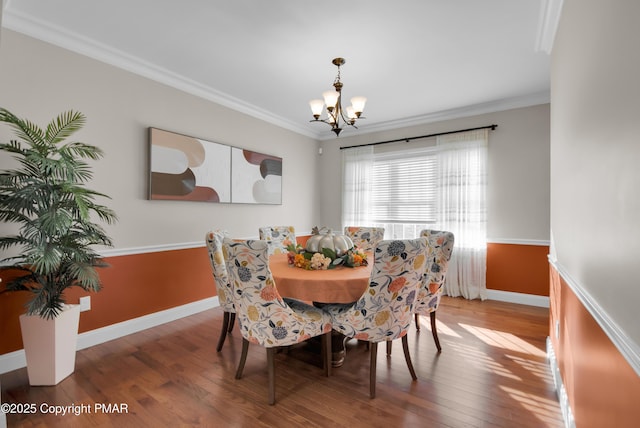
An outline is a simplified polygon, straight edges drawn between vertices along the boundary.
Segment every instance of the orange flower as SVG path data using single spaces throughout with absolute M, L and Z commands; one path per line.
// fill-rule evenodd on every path
M 433 294 L 437 292 L 439 287 L 439 284 L 435 282 L 431 282 L 429 285 L 429 292 Z
M 278 294 L 276 288 L 273 286 L 267 286 L 261 290 L 261 298 L 268 301 L 275 300 L 278 298 Z
M 389 286 L 389 290 L 392 292 L 396 292 L 400 290 L 404 285 L 406 282 L 406 278 L 404 277 L 399 277 L 395 279 L 394 279 Z
M 356 254 L 354 254 L 353 257 L 353 261 L 354 265 L 358 266 L 362 263 L 363 259 L 360 255 Z
M 296 254 L 294 258 L 294 265 L 297 267 L 306 269 L 307 268 L 309 264 L 308 260 L 305 259 L 304 255 L 300 254 Z

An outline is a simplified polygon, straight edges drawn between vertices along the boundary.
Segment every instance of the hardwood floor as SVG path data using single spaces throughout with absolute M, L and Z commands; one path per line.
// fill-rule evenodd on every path
M 430 331 L 428 317 L 423 317 L 420 334 L 413 326 L 409 334 L 410 349 L 418 380 L 413 383 L 405 363 L 400 339 L 394 342 L 392 355 L 388 359 L 383 346 L 379 347 L 377 366 L 377 397 L 369 399 L 368 353 L 364 343 L 348 341 L 345 365 L 334 369 L 330 378 L 324 378 L 320 359 L 312 343 L 276 355 L 276 405 L 267 405 L 266 351 L 260 347 L 251 345 L 242 380 L 234 377 L 241 349 L 241 337 L 236 327 L 219 354 L 215 350 L 223 315 L 220 307 L 77 352 L 76 372 L 55 387 L 29 387 L 25 368 L 1 375 L 2 403 L 36 403 L 37 413 L 29 415 L 8 414 L 8 427 L 95 426 L 143 427 L 173 426 L 250 427 L 344 426 L 349 427 L 564 427 L 545 353 L 545 340 L 548 333 L 548 309 L 491 301 L 472 301 L 445 297 L 438 313 L 438 329 L 443 351 L 438 356 Z M 75 406 L 76 413 L 63 416 L 42 413 L 42 403 L 49 406 Z M 121 413 L 100 411 L 96 405 L 118 404 Z

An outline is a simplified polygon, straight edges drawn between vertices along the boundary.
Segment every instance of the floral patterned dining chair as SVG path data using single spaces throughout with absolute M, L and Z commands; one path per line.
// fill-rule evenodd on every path
M 418 293 L 417 304 L 415 314 L 416 329 L 420 331 L 419 315 L 429 315 L 431 323 L 431 330 L 438 352 L 441 352 L 441 347 L 437 333 L 436 324 L 436 314 L 443 292 L 443 288 L 450 258 L 451 258 L 454 245 L 454 234 L 450 232 L 425 229 L 420 232 L 420 236 L 428 239 L 427 267 L 423 283 Z
M 372 252 L 378 243 L 384 239 L 385 228 L 379 227 L 364 227 L 348 226 L 344 228 L 344 234 L 350 238 L 356 247 L 366 252 Z
M 235 321 L 235 306 L 233 302 L 233 293 L 230 285 L 226 266 L 222 250 L 223 239 L 228 235 L 226 231 L 218 230 L 213 230 L 206 233 L 205 238 L 217 294 L 219 303 L 224 312 L 222 330 L 217 344 L 216 351 L 220 352 L 224 344 L 227 334 L 232 332 Z
M 329 315 L 317 308 L 296 300 L 285 300 L 279 295 L 268 264 L 268 245 L 266 241 L 260 240 L 233 241 L 225 238 L 223 248 L 225 253 L 230 281 L 235 291 L 235 301 L 237 317 L 243 339 L 243 345 L 241 357 L 236 374 L 236 379 L 241 379 L 250 343 L 265 347 L 267 351 L 268 381 L 269 385 L 268 400 L 269 404 L 275 404 L 275 363 L 274 358 L 277 348 L 299 343 L 316 336 L 322 336 L 323 364 L 325 375 L 329 377 L 331 370 L 331 335 L 332 327 Z
M 259 227 L 259 236 L 260 240 L 266 240 L 269 244 L 269 255 L 274 254 L 287 253 L 287 246 L 291 244 L 296 245 L 296 238 L 294 226 L 270 226 L 268 227 Z
M 406 336 L 412 322 L 417 294 L 425 272 L 427 247 L 426 240 L 421 238 L 410 240 L 382 240 L 374 249 L 374 262 L 368 288 L 356 302 L 351 304 L 331 304 L 323 306 L 323 310 L 330 314 L 333 328 L 347 337 L 369 342 L 370 362 L 370 397 L 375 398 L 377 347 L 377 343 L 385 341 L 389 343 L 397 338 L 401 338 L 407 366 L 413 379 L 417 379 L 411 360 Z

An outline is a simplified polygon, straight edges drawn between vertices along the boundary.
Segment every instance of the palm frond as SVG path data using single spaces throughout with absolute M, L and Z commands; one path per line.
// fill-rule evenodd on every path
M 98 291 L 101 286 L 99 276 L 95 268 L 107 266 L 91 246 L 96 245 L 112 246 L 112 242 L 102 227 L 91 220 L 94 216 L 109 225 L 118 219 L 112 210 L 95 202 L 96 198 L 109 197 L 84 186 L 92 177 L 92 170 L 87 161 L 100 159 L 104 153 L 98 147 L 79 142 L 62 143 L 85 124 L 87 118 L 81 113 L 70 111 L 61 114 L 49 123 L 45 132 L 29 121 L 17 117 L 7 110 L 0 108 L 0 121 L 8 124 L 15 132 L 18 139 L 0 145 L 0 150 L 11 154 L 18 163 L 18 168 L 0 171 L 0 221 L 19 225 L 19 231 L 14 235 L 0 237 L 0 249 L 20 248 L 20 254 L 2 260 L 10 265 L 2 267 L 25 270 L 25 274 L 7 282 L 6 289 L 10 291 L 27 291 L 33 295 L 27 306 L 27 313 L 49 318 L 57 316 L 64 306 L 64 291 L 69 287 L 78 286 L 89 291 Z
M 4 108 L 0 108 L 0 122 L 5 122 L 12 128 L 18 137 L 23 139 L 27 144 L 38 150 L 43 150 L 46 146 L 44 139 L 44 133 L 41 128 L 29 121 L 21 119 L 16 116 Z
M 56 144 L 64 140 L 83 127 L 87 119 L 81 112 L 68 111 L 61 114 L 52 121 L 51 121 L 47 127 L 45 137 L 46 141 L 50 144 Z
M 88 145 L 80 142 L 73 142 L 66 144 L 59 149 L 60 153 L 62 157 L 69 156 L 75 158 L 77 157 L 82 158 L 86 158 L 96 160 L 102 157 L 104 153 L 101 149 L 97 147 L 92 145 Z

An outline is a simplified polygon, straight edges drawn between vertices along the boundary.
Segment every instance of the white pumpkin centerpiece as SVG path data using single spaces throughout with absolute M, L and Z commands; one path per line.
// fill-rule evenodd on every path
M 352 240 L 348 236 L 332 233 L 331 231 L 321 232 L 316 228 L 312 229 L 314 234 L 307 240 L 305 248 L 306 251 L 312 253 L 322 253 L 322 249 L 331 249 L 339 257 L 341 257 L 354 247 Z

